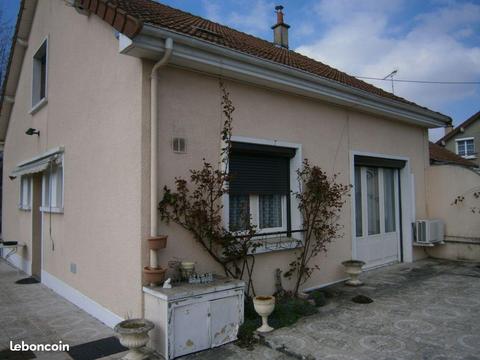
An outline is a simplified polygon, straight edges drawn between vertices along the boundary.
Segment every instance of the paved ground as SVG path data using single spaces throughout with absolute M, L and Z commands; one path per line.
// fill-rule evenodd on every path
M 360 288 L 350 288 L 340 284 L 328 290 L 336 296 L 324 307 L 320 308 L 320 313 L 303 319 L 292 327 L 274 331 L 265 337 L 265 344 L 256 346 L 253 351 L 241 349 L 232 344 L 216 349 L 185 357 L 184 360 L 257 359 L 317 359 L 368 360 L 385 359 L 480 360 L 480 268 L 472 264 L 428 260 L 410 264 L 401 264 L 368 272 L 362 277 L 366 285 Z M 14 281 L 26 276 L 0 262 L 0 350 L 7 347 L 10 340 L 37 343 L 56 343 L 60 340 L 71 345 L 75 345 L 102 338 L 112 336 L 112 331 L 89 315 L 40 284 L 18 285 Z M 70 359 L 66 353 L 36 353 L 38 359 Z M 354 304 L 350 299 L 357 294 L 365 294 L 375 301 L 370 304 Z M 118 359 L 124 354 L 117 354 L 108 359 Z
M 363 275 L 365 285 L 359 288 L 351 288 L 342 284 L 329 289 L 336 297 L 324 307 L 320 308 L 320 313 L 303 319 L 292 327 L 276 330 L 265 337 L 265 342 L 268 347 L 258 346 L 254 352 L 240 351 L 233 345 L 191 356 L 188 359 L 278 359 L 295 358 L 299 359 L 358 360 L 394 359 L 401 360 L 419 359 L 426 360 L 480 360 L 480 269 L 474 264 L 427 260 L 410 264 L 402 264 L 371 271 Z M 357 294 L 367 295 L 375 301 L 370 304 L 355 304 L 350 299 Z
M 72 346 L 114 335 L 113 331 L 94 318 L 41 284 L 33 284 L 23 285 L 15 284 L 16 280 L 27 277 L 24 273 L 17 271 L 0 260 L 0 351 L 9 347 L 9 342 L 20 343 L 23 339 L 26 343 L 37 344 L 57 343 L 61 341 Z M 37 359 L 46 360 L 71 360 L 67 353 L 43 352 L 36 352 Z M 120 357 L 118 355 L 112 359 Z

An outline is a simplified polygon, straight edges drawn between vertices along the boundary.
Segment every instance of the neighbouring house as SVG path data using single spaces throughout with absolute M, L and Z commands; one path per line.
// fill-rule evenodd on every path
M 456 154 L 437 144 L 430 143 L 430 166 L 427 171 L 427 211 L 429 218 L 439 218 L 445 222 L 445 245 L 425 249 L 431 257 L 459 260 L 480 261 L 480 212 L 476 209 L 480 209 L 480 198 L 475 198 L 474 193 L 480 191 L 480 173 L 475 163 Z M 460 196 L 463 200 L 455 201 Z
M 458 155 L 475 163 L 477 167 L 480 167 L 480 159 L 478 155 L 478 150 L 480 147 L 480 110 L 455 128 L 450 126 L 445 128 L 445 135 L 435 143 L 442 146 Z
M 329 252 L 314 259 L 319 268 L 303 288 L 311 289 L 345 279 L 342 260 L 363 259 L 369 268 L 400 262 L 411 262 L 426 256 L 424 251 L 412 245 L 412 222 L 427 215 L 429 152 L 428 129 L 448 126 L 450 118 L 387 92 L 333 68 L 288 49 L 288 25 L 284 24 L 282 11 L 278 8 L 272 43 L 156 2 L 145 0 L 113 0 L 47 1 L 23 0 L 21 6 L 0 111 L 0 140 L 4 142 L 3 213 L 3 238 L 25 244 L 10 261 L 110 326 L 124 318 L 143 315 L 142 269 L 148 262 L 147 238 L 168 235 L 168 246 L 160 253 L 159 264 L 165 265 L 174 258 L 195 261 L 199 271 L 221 272 L 220 268 L 188 233 L 176 225 L 161 223 L 157 209 L 163 185 L 172 186 L 176 176 L 188 177 L 190 169 L 200 168 L 203 158 L 215 164 L 219 160 L 221 145 L 220 132 L 223 123 L 219 79 L 224 83 L 235 106 L 232 157 L 246 182 L 224 199 L 224 222 L 227 227 L 238 222 L 240 205 L 248 202 L 253 220 L 264 234 L 264 245 L 256 256 L 254 280 L 258 293 L 273 293 L 275 269 L 287 270 L 303 224 L 291 191 L 298 190 L 295 173 L 305 157 L 330 174 L 338 173 L 338 182 L 355 185 L 341 213 L 344 237 L 329 246 Z M 240 149 L 254 155 L 255 160 L 248 160 Z M 265 190 L 265 178 L 269 178 L 272 185 Z

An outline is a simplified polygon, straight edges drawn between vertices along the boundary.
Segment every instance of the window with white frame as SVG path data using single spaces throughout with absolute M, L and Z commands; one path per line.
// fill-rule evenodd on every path
M 461 139 L 456 139 L 456 144 L 457 154 L 463 157 L 475 157 L 476 154 L 475 149 L 474 138 L 465 138 Z
M 233 142 L 229 160 L 229 174 L 230 178 L 229 187 L 229 228 L 232 232 L 245 230 L 249 221 L 256 226 L 259 233 L 287 233 L 291 232 L 290 215 L 290 160 L 295 154 L 295 149 L 281 147 Z
M 47 60 L 48 62 L 47 49 L 47 40 L 45 40 L 37 51 L 33 57 L 33 63 L 32 86 L 32 108 L 39 104 L 41 101 L 46 99 L 47 95 L 47 71 L 48 67 Z
M 19 208 L 23 210 L 30 210 L 31 208 L 31 176 L 26 175 L 22 175 L 20 181 L 20 195 Z
M 43 181 L 42 188 L 43 186 L 42 197 L 42 211 L 63 212 L 63 163 L 60 158 L 56 161 L 54 161 L 44 173 L 43 177 Z

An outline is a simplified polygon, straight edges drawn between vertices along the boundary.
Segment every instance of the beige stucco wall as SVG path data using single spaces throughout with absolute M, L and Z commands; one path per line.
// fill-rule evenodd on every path
M 44 214 L 43 258 L 45 271 L 70 285 L 98 303 L 122 317 L 139 315 L 141 311 L 141 269 L 140 265 L 141 223 L 141 101 L 142 69 L 140 60 L 118 54 L 114 31 L 99 18 L 80 15 L 62 0 L 39 1 L 20 79 L 5 145 L 4 168 L 3 239 L 23 241 L 27 245 L 22 254 L 27 260 L 31 260 L 31 212 L 17 210 L 20 179 L 12 181 L 7 177 L 18 163 L 60 145 L 65 146 L 64 177 L 64 214 Z M 33 116 L 28 113 L 31 106 L 32 56 L 48 35 L 48 104 Z M 40 129 L 40 137 L 24 135 L 28 127 Z M 77 274 L 70 273 L 70 263 L 77 264 Z
M 65 214 L 44 214 L 44 270 L 73 287 L 121 317 L 140 315 L 141 309 L 141 265 L 147 264 L 146 238 L 149 232 L 149 79 L 151 63 L 118 54 L 114 31 L 97 17 L 83 17 L 59 0 L 40 2 L 35 18 L 5 145 L 3 219 L 4 239 L 24 241 L 28 247 L 21 254 L 26 260 L 31 260 L 31 212 L 17 210 L 19 179 L 10 182 L 8 175 L 19 162 L 61 145 L 65 146 Z M 415 177 L 416 217 L 426 217 L 425 190 L 425 169 L 428 165 L 426 131 L 421 128 L 333 106 L 320 102 L 230 81 L 225 81 L 236 107 L 234 127 L 234 135 L 302 144 L 303 155 L 331 174 L 340 173 L 339 182 L 350 183 L 350 150 L 408 157 Z M 218 160 L 220 148 L 219 133 L 223 124 L 218 79 L 188 71 L 167 67 L 160 72 L 159 111 L 159 194 L 165 184 L 172 186 L 175 176 L 188 176 L 188 169 L 199 167 L 203 158 L 213 162 Z M 328 254 L 317 257 L 317 262 L 321 268 L 305 286 L 312 287 L 344 278 L 340 261 L 351 258 L 352 248 L 351 223 L 351 203 L 349 198 L 342 213 L 345 237 L 331 245 Z M 173 258 L 197 261 L 199 271 L 221 271 L 188 233 L 174 225 L 161 224 L 160 231 L 170 236 L 167 247 L 160 255 L 160 264 L 165 265 Z M 31 57 L 46 36 L 49 36 L 48 104 L 34 115 L 30 115 Z M 292 250 L 258 255 L 255 275 L 257 292 L 272 293 L 275 268 L 286 270 L 293 256 Z M 173 154 L 170 140 L 175 136 L 186 137 L 187 154 Z M 24 135 L 28 126 L 41 130 L 40 137 Z M 77 275 L 70 272 L 70 263 L 77 264 Z M 423 252 L 414 250 L 414 259 L 424 256 Z
M 428 250 L 429 254 L 436 257 L 458 260 L 480 260 L 480 214 L 471 212 L 471 207 L 480 207 L 480 200 L 474 198 L 473 193 L 480 190 L 480 175 L 464 167 L 452 165 L 435 165 L 428 168 L 427 175 L 427 194 L 428 214 L 429 218 L 439 218 L 445 222 L 445 234 L 446 244 L 438 246 Z M 452 204 L 457 196 L 464 196 L 465 200 L 456 205 Z
M 427 144 L 426 131 L 417 127 L 340 108 L 303 98 L 229 81 L 225 81 L 235 106 L 233 135 L 302 144 L 303 155 L 331 174 L 340 173 L 339 181 L 346 184 L 350 183 L 350 150 L 409 157 L 415 178 L 416 208 L 417 217 L 426 216 L 425 191 L 425 168 L 427 164 L 426 152 Z M 179 176 L 186 177 L 189 169 L 200 168 L 203 157 L 212 162 L 218 161 L 220 148 L 219 132 L 222 126 L 222 120 L 218 79 L 197 73 L 172 68 L 162 69 L 160 78 L 159 115 L 159 191 L 165 184 L 172 187 L 174 178 Z M 345 236 L 329 247 L 329 252 L 316 260 L 321 269 L 308 282 L 304 287 L 312 287 L 338 280 L 344 277 L 341 261 L 351 258 L 352 250 L 351 223 L 351 203 L 349 198 L 342 215 Z M 161 255 L 161 264 L 173 258 L 195 260 L 200 271 L 220 270 L 190 235 L 175 225 L 161 224 L 162 231 L 170 236 L 167 248 Z M 292 250 L 257 255 L 255 275 L 257 292 L 270 294 L 273 290 L 275 268 L 286 271 L 293 256 Z M 187 139 L 187 154 L 174 154 L 171 148 L 171 138 L 180 136 Z M 413 258 L 419 258 L 425 255 L 415 249 Z

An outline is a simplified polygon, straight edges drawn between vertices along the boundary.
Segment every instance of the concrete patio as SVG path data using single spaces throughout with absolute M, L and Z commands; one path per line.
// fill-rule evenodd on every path
M 340 284 L 329 288 L 328 292 L 333 296 L 317 315 L 304 318 L 292 327 L 279 329 L 265 336 L 261 345 L 257 345 L 253 351 L 242 349 L 233 344 L 185 357 L 184 359 L 232 359 L 341 359 L 345 360 L 408 359 L 464 359 L 469 360 L 480 359 L 480 268 L 474 264 L 461 263 L 433 260 L 425 260 L 412 264 L 400 264 L 368 272 L 362 277 L 366 284 L 359 288 L 351 288 Z M 56 343 L 60 340 L 71 345 L 75 345 L 111 336 L 113 331 L 41 284 L 17 285 L 15 281 L 26 276 L 0 262 L 0 350 L 8 348 L 10 340 L 34 343 Z M 70 359 L 67 353 L 36 353 L 37 359 Z M 350 299 L 358 293 L 371 297 L 375 301 L 370 304 L 355 304 Z M 107 359 L 119 359 L 123 354 L 114 354 Z
M 265 346 L 257 346 L 254 352 L 240 351 L 233 345 L 190 356 L 189 359 L 254 359 L 263 358 L 270 359 L 293 358 L 301 359 L 358 360 L 394 359 L 399 360 L 417 359 L 440 360 L 480 359 L 480 269 L 477 264 L 430 260 L 425 260 L 410 264 L 401 264 L 370 271 L 362 276 L 365 286 L 354 288 L 340 284 L 329 288 L 328 292 L 334 296 L 317 314 L 303 319 L 291 327 L 276 330 L 264 337 Z M 375 301 L 369 304 L 358 304 L 350 301 L 357 293 L 368 296 Z

